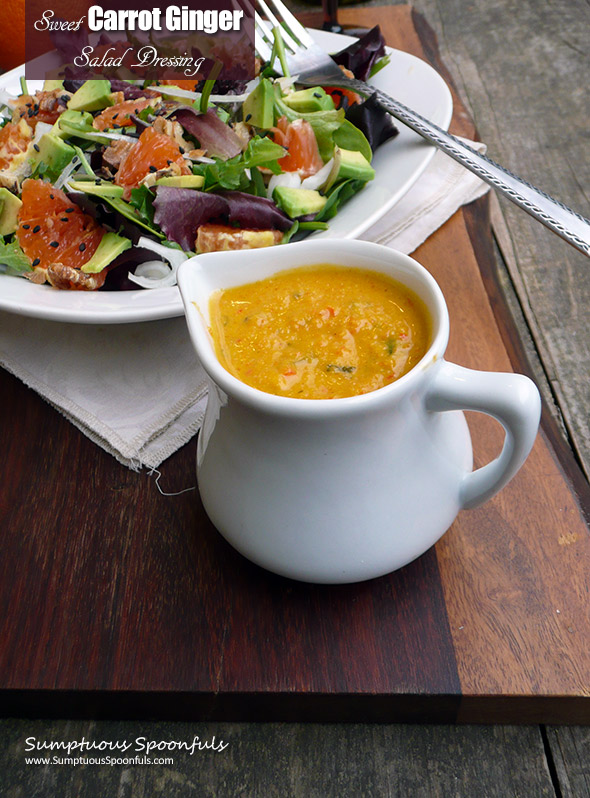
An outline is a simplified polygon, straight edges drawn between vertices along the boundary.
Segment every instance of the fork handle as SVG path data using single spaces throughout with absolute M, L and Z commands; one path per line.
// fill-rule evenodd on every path
M 379 90 L 368 87 L 366 83 L 356 80 L 348 80 L 340 84 L 363 95 L 373 94 L 386 111 L 413 130 L 429 142 L 463 165 L 566 241 L 585 254 L 590 257 L 590 221 L 560 202 L 520 178 L 455 137 L 427 120 L 406 106 Z

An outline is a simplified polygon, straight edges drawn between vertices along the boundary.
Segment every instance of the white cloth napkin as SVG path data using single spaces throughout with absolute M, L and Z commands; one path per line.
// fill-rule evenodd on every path
M 184 318 L 125 325 L 77 325 L 30 319 L 7 313 L 0 313 L 0 364 L 36 391 L 90 438 L 131 469 L 140 471 L 141 467 L 155 468 L 196 434 L 201 424 L 206 404 L 207 381 L 189 340 Z M 410 254 L 460 207 L 478 198 L 488 190 L 488 185 L 438 151 L 419 181 L 387 215 L 363 235 L 363 239 L 379 242 Z

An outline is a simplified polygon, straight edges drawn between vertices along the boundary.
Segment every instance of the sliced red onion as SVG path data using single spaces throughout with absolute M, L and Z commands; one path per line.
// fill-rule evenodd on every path
M 45 133 L 49 133 L 54 126 L 39 120 L 36 125 L 34 135 L 32 140 L 32 144 L 38 143 L 41 138 Z
M 62 189 L 69 179 L 73 173 L 80 165 L 80 159 L 75 155 L 71 162 L 67 165 L 54 183 L 54 187 L 58 189 Z
M 128 279 L 143 288 L 148 289 L 169 287 L 176 285 L 176 271 L 171 269 L 167 264 L 162 261 L 151 261 L 140 264 L 136 269 L 134 273 L 128 273 Z
M 285 95 L 291 92 L 295 83 L 296 83 L 300 75 L 295 75 L 297 76 L 281 77 L 278 78 L 274 81 L 280 86 L 281 92 Z
M 155 86 L 151 89 L 158 92 L 166 96 L 177 97 L 196 101 L 200 101 L 202 95 L 200 92 L 192 91 L 173 86 Z M 210 102 L 225 103 L 237 103 L 244 102 L 258 83 L 258 78 L 246 85 L 246 90 L 243 94 L 235 95 L 220 95 L 212 94 L 208 97 Z
M 96 136 L 114 140 L 120 140 L 135 143 L 137 142 L 137 137 L 132 136 L 118 133 L 110 133 L 96 130 Z
M 201 93 L 184 89 L 174 86 L 154 86 L 153 90 L 158 92 L 166 96 L 177 97 L 193 100 L 200 100 L 201 96 Z
M 141 237 L 137 243 L 137 247 L 142 247 L 160 255 L 166 262 L 153 260 L 141 263 L 136 268 L 134 273 L 128 272 L 129 280 L 144 288 L 148 289 L 169 287 L 175 285 L 177 281 L 177 271 L 179 266 L 188 256 L 182 251 L 165 246 L 145 237 Z
M 307 189 L 312 189 L 316 190 L 322 187 L 326 183 L 331 172 L 334 161 L 332 157 L 318 172 L 302 180 L 301 187 Z
M 17 97 L 8 92 L 5 88 L 0 88 L 0 105 L 2 105 L 12 109 L 17 99 Z
M 272 197 L 274 190 L 277 186 L 284 186 L 290 188 L 301 188 L 301 178 L 298 172 L 294 171 L 295 172 L 285 172 L 271 177 L 267 188 L 267 195 L 268 199 L 272 199 Z

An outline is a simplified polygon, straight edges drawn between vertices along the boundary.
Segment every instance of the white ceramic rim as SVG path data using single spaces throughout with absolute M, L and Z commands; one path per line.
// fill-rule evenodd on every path
M 328 263 L 337 266 L 366 268 L 384 272 L 405 285 L 407 276 L 411 274 L 418 284 L 409 286 L 426 304 L 432 323 L 432 340 L 424 356 L 409 372 L 391 384 L 365 394 L 338 399 L 305 399 L 284 397 L 264 392 L 241 381 L 228 372 L 217 359 L 205 316 L 195 303 L 194 283 L 196 272 L 206 273 L 209 268 L 214 275 L 222 259 L 231 263 L 236 254 L 231 252 L 212 253 L 195 257 L 181 264 L 178 273 L 178 281 L 190 335 L 201 363 L 212 380 L 225 392 L 237 400 L 261 411 L 287 416 L 314 418 L 337 417 L 363 411 L 369 405 L 376 405 L 398 399 L 415 388 L 432 366 L 443 358 L 449 338 L 449 318 L 447 306 L 441 290 L 434 278 L 418 261 L 396 250 L 371 242 L 352 240 L 332 240 L 328 241 L 304 241 L 291 250 L 291 261 L 296 253 L 302 267 Z M 244 266 L 244 254 L 250 261 L 273 258 L 276 254 L 270 249 L 239 253 L 242 257 L 236 261 L 236 278 L 230 285 L 247 284 L 263 277 L 240 279 L 239 272 Z M 298 267 L 290 261 L 274 270 L 274 275 Z M 358 259 L 361 263 L 344 262 L 351 258 Z M 208 297 L 218 288 L 213 287 Z

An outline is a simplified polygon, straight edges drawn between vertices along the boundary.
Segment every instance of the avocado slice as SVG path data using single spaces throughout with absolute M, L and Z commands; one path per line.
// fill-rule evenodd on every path
M 329 190 L 335 182 L 345 179 L 351 178 L 367 182 L 371 180 L 375 177 L 375 171 L 369 162 L 362 153 L 336 147 L 334 154 L 334 163 L 326 184 L 324 190 Z
M 203 176 L 199 175 L 174 175 L 172 176 L 165 176 L 160 178 L 155 181 L 155 186 L 162 185 L 181 188 L 187 188 L 200 189 L 204 184 L 205 180 Z
M 334 110 L 335 106 L 332 97 L 326 93 L 324 89 L 320 87 L 312 87 L 303 90 L 295 91 L 287 95 L 283 99 L 284 103 L 291 109 L 300 113 L 306 113 L 325 110 Z
M 0 187 L 0 235 L 4 236 L 9 235 L 15 232 L 17 225 L 17 218 L 22 202 L 18 197 L 13 194 L 5 187 Z
M 263 78 L 258 85 L 245 100 L 243 106 L 243 120 L 247 123 L 254 126 L 267 129 L 273 126 L 274 122 L 274 100 L 275 98 L 273 86 L 268 79 Z
M 43 91 L 54 91 L 58 89 L 63 89 L 63 80 L 51 79 L 45 79 L 43 86 Z
M 57 136 L 53 135 L 50 132 L 43 135 L 35 147 L 30 160 L 34 170 L 37 169 L 40 175 L 52 182 L 58 177 L 64 169 L 71 161 L 75 155 L 75 149 Z
M 77 111 L 69 109 L 61 114 L 56 121 L 50 133 L 57 135 L 62 138 L 66 138 L 71 137 L 84 139 L 104 144 L 110 144 L 110 139 L 102 135 L 100 131 L 96 129 L 92 126 L 93 118 L 91 114 L 85 111 Z
M 49 132 L 52 135 L 62 138 L 66 138 L 73 134 L 62 129 L 61 124 L 71 127 L 75 126 L 85 128 L 92 126 L 93 118 L 90 113 L 69 110 L 65 110 L 58 118 Z
M 72 180 L 68 182 L 71 190 L 85 193 L 89 195 L 105 198 L 119 198 L 123 196 L 124 188 L 108 182 L 98 184 L 93 181 L 79 180 Z
M 68 103 L 68 110 L 85 111 L 92 111 L 101 110 L 113 104 L 110 97 L 111 91 L 111 85 L 109 80 L 87 80 L 72 96 Z
M 107 232 L 103 237 L 93 256 L 81 267 L 81 271 L 85 273 L 99 273 L 120 254 L 130 248 L 133 245 L 130 239 L 118 235 L 112 232 Z
M 290 217 L 294 219 L 303 216 L 321 211 L 326 203 L 328 199 L 315 190 L 282 186 L 278 186 L 274 189 L 273 198 L 279 207 Z

